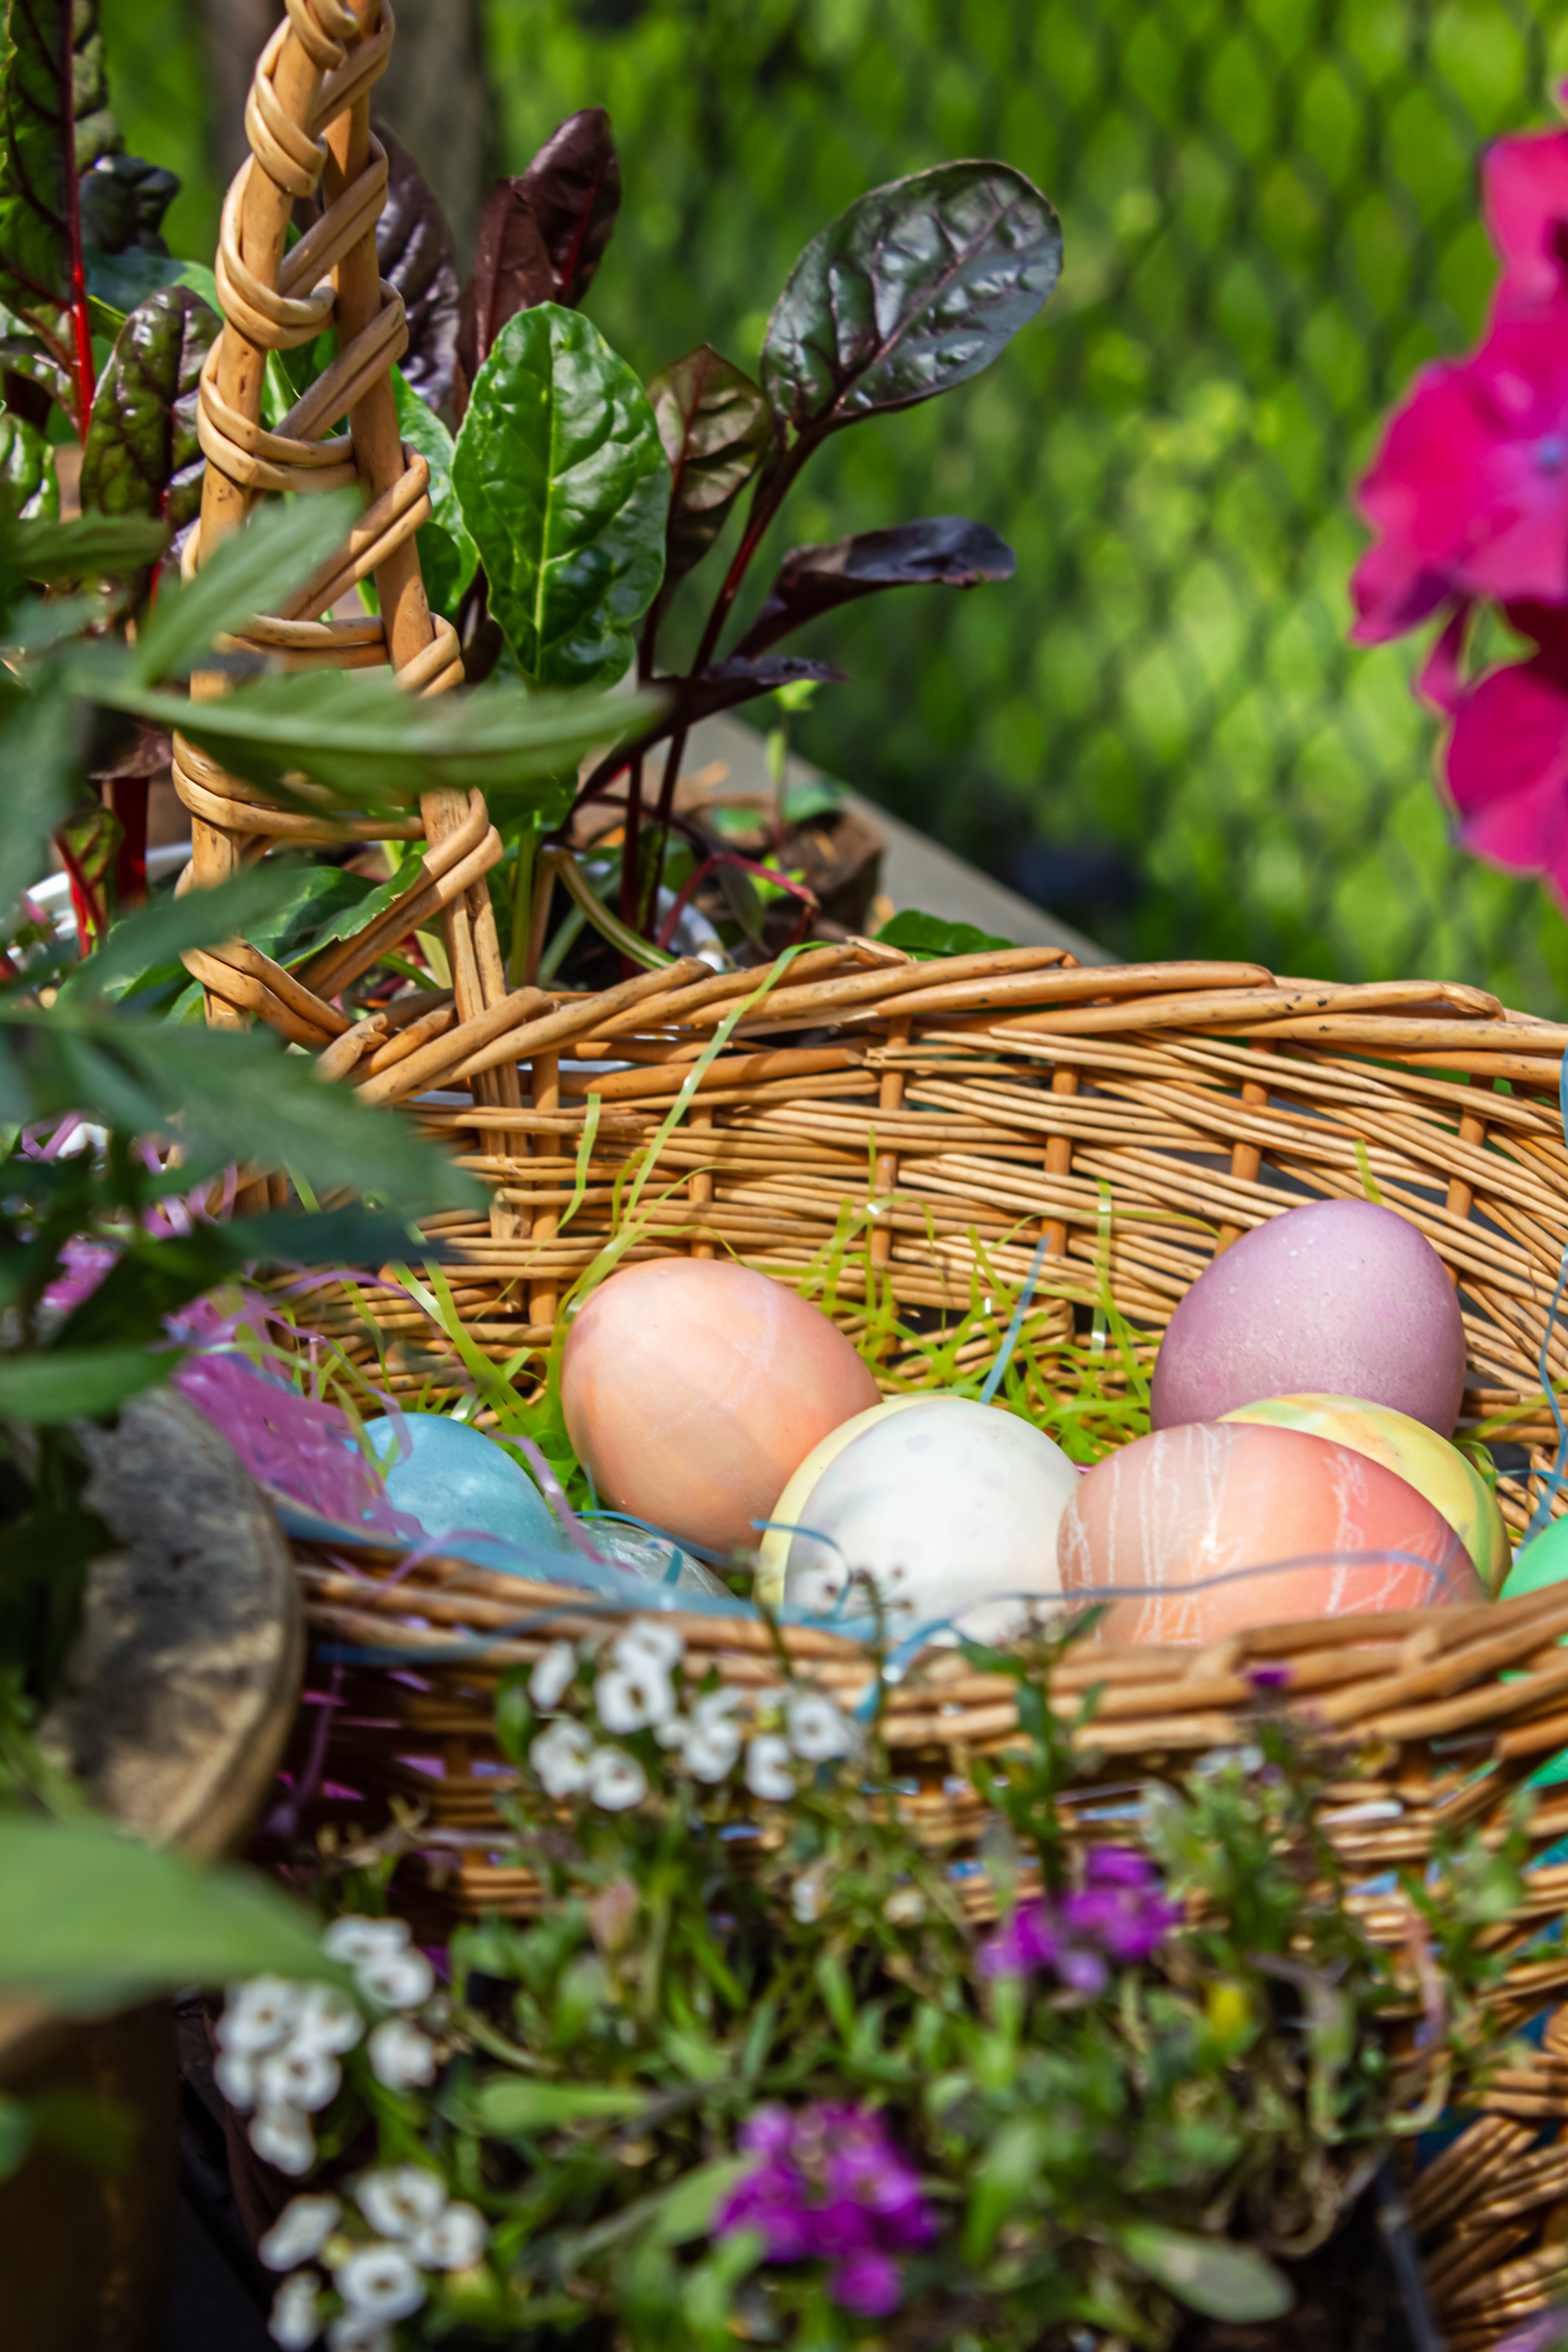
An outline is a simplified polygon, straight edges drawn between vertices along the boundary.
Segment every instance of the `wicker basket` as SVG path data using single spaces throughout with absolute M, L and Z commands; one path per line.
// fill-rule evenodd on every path
M 838 1269 L 828 1308 L 851 1334 L 890 1296 L 906 1322 L 968 1311 L 978 1283 L 1023 1287 L 1043 1239 L 1046 1255 L 1029 1327 L 1047 1336 L 1089 1316 L 1102 1279 L 1149 1353 L 1186 1287 L 1237 1234 L 1305 1198 L 1379 1196 L 1426 1232 L 1459 1284 L 1470 1354 L 1462 1421 L 1519 1450 L 1502 1509 L 1517 1534 L 1537 1499 L 1555 1435 L 1538 1368 L 1568 1379 L 1568 1348 L 1550 1318 L 1568 1228 L 1559 1077 L 1568 1029 L 1506 1012 L 1477 989 L 1413 981 L 1346 987 L 1277 980 L 1249 965 L 1081 968 L 1056 950 L 1017 950 L 919 964 L 857 941 L 767 972 L 709 977 L 678 966 L 595 997 L 543 1003 L 455 1064 L 439 1037 L 366 1082 L 459 1148 L 527 1227 L 503 1244 L 483 1218 L 439 1220 L 443 1238 L 470 1253 L 453 1284 L 467 1351 L 537 1382 L 569 1288 L 632 1229 L 617 1266 L 660 1254 L 730 1255 L 820 1296 L 824 1262 Z M 1099 1680 L 1106 1693 L 1085 1741 L 1081 1808 L 1244 1739 L 1261 1666 L 1285 1670 L 1277 1703 L 1345 1742 L 1343 1776 L 1325 1791 L 1320 1822 L 1348 1865 L 1367 1874 L 1423 1861 L 1449 1829 L 1497 1830 L 1517 1785 L 1568 1741 L 1568 1595 L 1548 1592 L 1494 1606 L 1305 1624 L 1237 1635 L 1207 1649 L 1072 1652 L 1059 1680 L 1064 1702 Z M 578 1589 L 534 1585 L 454 1559 L 416 1563 L 301 1546 L 310 1617 L 341 1666 L 334 1770 L 373 1804 L 417 1807 L 430 1900 L 446 1914 L 529 1913 L 538 1891 L 502 1854 L 494 1798 L 507 1770 L 491 1725 L 496 1680 L 564 1632 L 602 1638 L 606 1618 Z M 1568 2034 L 1560 2011 L 1528 2064 L 1498 2074 L 1473 2125 L 1416 2184 L 1411 2199 L 1437 2312 L 1455 2352 L 1478 2352 L 1568 2283 Z M 957 1855 L 974 1848 L 984 1820 L 962 1765 L 1013 1737 L 1012 1684 L 931 1651 L 893 1693 L 885 1728 L 922 1835 Z M 473 1389 L 463 1353 L 437 1317 L 388 1275 L 379 1288 L 330 1287 L 312 1308 L 348 1354 L 412 1401 Z M 1495 2011 L 1510 2030 L 1568 1986 L 1568 1956 L 1537 1941 L 1568 1903 L 1568 1865 L 1544 1863 L 1495 1945 L 1511 1957 Z M 772 1643 L 756 1622 L 696 1614 L 683 1619 L 689 1669 L 756 1686 L 779 1680 Z M 795 1669 L 850 1699 L 867 1680 L 865 1652 L 828 1630 L 790 1627 L 783 1635 Z M 521 1116 L 471 1099 L 475 1078 L 505 1062 L 530 1076 Z M 1537 1857 L 1568 1834 L 1568 1793 L 1538 1801 L 1529 1833 Z M 1404 1904 L 1371 1890 L 1353 1899 L 1375 1937 L 1406 1935 Z M 916 1367 L 894 1340 L 878 1367 L 891 1389 Z M 530 1136 L 529 1157 L 498 1154 L 501 1127 Z

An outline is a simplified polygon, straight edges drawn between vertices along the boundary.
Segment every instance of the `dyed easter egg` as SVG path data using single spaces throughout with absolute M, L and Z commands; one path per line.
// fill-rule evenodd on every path
M 794 1470 L 829 1431 L 879 1401 L 874 1377 L 850 1344 L 821 1311 L 777 1281 L 731 1262 L 667 1258 L 618 1272 L 591 1294 L 572 1323 L 561 1361 L 561 1394 L 568 1434 L 602 1501 L 689 1541 L 726 1551 L 756 1543 L 755 1521 L 766 1519 Z
M 1132 1644 L 1207 1643 L 1244 1628 L 1484 1598 L 1469 1556 L 1443 1515 L 1408 1483 L 1363 1453 L 1296 1430 L 1213 1422 L 1159 1431 L 1115 1451 L 1083 1477 L 1061 1520 L 1058 1555 L 1063 1593 L 1101 1598 L 1107 1590 L 1129 1594 L 1109 1605 L 1096 1630 L 1101 1640 Z
M 1512 1599 L 1568 1580 L 1568 1518 L 1560 1517 L 1549 1522 L 1531 1541 L 1521 1547 L 1502 1587 L 1500 1598 Z
M 1449 1438 L 1456 1426 L 1463 1386 L 1465 1341 L 1456 1288 L 1433 1247 L 1408 1219 L 1367 1201 L 1322 1201 L 1295 1208 L 1243 1235 L 1206 1269 L 1175 1310 L 1160 1347 L 1152 1380 L 1151 1409 L 1155 1430 L 1218 1418 L 1261 1398 L 1309 1393 L 1361 1398 L 1394 1408 Z
M 1511 1556 L 1507 1530 L 1495 1497 L 1477 1467 L 1456 1447 L 1407 1415 L 1360 1399 L 1327 1395 L 1303 1395 L 1263 1399 L 1221 1416 L 1224 1421 L 1292 1428 L 1356 1449 L 1402 1477 L 1440 1511 L 1458 1535 L 1488 1592 L 1496 1593 L 1508 1569 Z
M 958 1396 L 900 1397 L 859 1415 L 828 1436 L 802 1463 L 769 1515 L 776 1523 L 762 1544 L 758 1595 L 823 1613 L 835 1606 L 851 1568 L 869 1569 L 887 1608 L 889 1631 L 901 1636 L 920 1624 L 955 1619 L 976 1638 L 997 1639 L 1026 1623 L 1027 1594 L 1057 1594 L 1056 1529 L 1080 1473 L 1055 1443 L 1020 1417 Z
M 534 1483 L 510 1455 L 473 1426 L 442 1415 L 411 1412 L 366 1422 L 366 1434 L 381 1466 L 392 1508 L 413 1517 L 431 1537 L 478 1533 L 537 1548 L 562 1549 L 560 1528 Z M 399 1429 L 406 1448 L 399 1457 Z

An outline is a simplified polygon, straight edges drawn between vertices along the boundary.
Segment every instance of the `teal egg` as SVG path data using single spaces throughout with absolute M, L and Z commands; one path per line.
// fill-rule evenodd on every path
M 1550 1521 L 1540 1533 L 1516 1554 L 1514 1564 L 1500 1589 L 1499 1599 L 1509 1599 L 1568 1581 L 1568 1516 Z M 1556 1785 L 1568 1779 L 1568 1751 L 1561 1752 L 1531 1776 L 1532 1786 Z M 1564 1858 L 1554 1850 L 1543 1858 L 1548 1861 Z
M 1550 1521 L 1543 1530 L 1517 1553 L 1512 1567 L 1501 1587 L 1499 1598 L 1510 1599 L 1568 1580 L 1568 1516 Z
M 415 1519 L 431 1537 L 477 1533 L 532 1547 L 563 1548 L 560 1527 L 533 1481 L 501 1447 L 470 1425 L 442 1415 L 409 1412 L 399 1420 L 383 1416 L 365 1423 L 366 1434 L 382 1470 L 392 1508 Z M 406 1449 L 399 1458 L 399 1427 Z

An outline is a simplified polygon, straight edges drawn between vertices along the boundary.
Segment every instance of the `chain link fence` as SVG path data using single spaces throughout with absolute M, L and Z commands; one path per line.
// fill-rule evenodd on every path
M 1017 580 L 962 598 L 915 591 L 865 601 L 812 640 L 853 673 L 796 730 L 808 755 L 1127 954 L 1257 956 L 1281 972 L 1366 977 L 1421 971 L 1479 981 L 1537 1012 L 1568 1002 L 1568 931 L 1537 885 L 1490 873 L 1455 851 L 1431 777 L 1435 729 L 1409 696 L 1410 651 L 1348 648 L 1346 582 L 1361 540 L 1346 503 L 1384 411 L 1419 363 L 1474 335 L 1493 275 L 1474 194 L 1478 149 L 1501 131 L 1549 119 L 1553 78 L 1568 69 L 1568 19 L 1544 0 L 485 0 L 489 69 L 503 162 L 514 170 L 569 108 L 602 102 L 613 116 L 627 182 L 620 227 L 587 308 L 644 372 L 704 340 L 754 366 L 772 300 L 801 244 L 864 187 L 952 156 L 994 153 L 1029 171 L 1062 212 L 1068 261 L 1059 293 L 993 371 L 945 401 L 848 432 L 816 462 L 779 528 L 777 549 L 929 512 L 967 512 L 997 525 L 1017 549 Z

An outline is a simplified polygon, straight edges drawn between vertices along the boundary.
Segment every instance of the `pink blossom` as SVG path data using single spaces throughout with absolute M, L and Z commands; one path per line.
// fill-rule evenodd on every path
M 1181 1919 L 1180 1908 L 1166 1899 L 1162 1884 L 1145 1856 L 1133 1849 L 1112 1847 L 1093 1850 L 1085 1862 L 1083 1886 L 1057 1900 L 1039 1898 L 1020 1904 L 980 1949 L 982 1974 L 1028 1976 L 1050 1971 L 1070 1990 L 1088 1999 L 1101 1993 L 1109 1980 L 1110 1966 L 1131 1966 L 1150 1958 Z
M 1480 172 L 1486 226 L 1506 272 L 1494 298 L 1493 317 L 1515 316 L 1532 307 L 1551 303 L 1568 291 L 1568 128 L 1500 139 L 1486 152 Z
M 1534 315 L 1502 319 L 1472 356 L 1428 367 L 1390 423 L 1382 448 L 1360 489 L 1362 511 L 1381 536 L 1359 564 L 1351 587 L 1359 615 L 1352 634 L 1361 643 L 1381 642 L 1415 625 L 1453 599 L 1470 597 L 1568 599 L 1568 302 Z
M 1501 666 L 1467 684 L 1461 677 L 1459 655 L 1466 614 L 1461 611 L 1444 632 L 1422 676 L 1423 692 L 1454 720 L 1445 755 L 1446 778 L 1457 820 L 1457 836 L 1468 850 L 1507 871 L 1544 873 L 1558 899 L 1568 906 L 1568 609 L 1526 601 L 1507 606 L 1509 623 L 1533 640 L 1538 650 L 1526 661 Z
M 758 2109 L 740 2132 L 741 2147 L 760 2161 L 732 2190 L 715 2217 L 715 2234 L 756 2232 L 770 2260 L 788 2263 L 815 2256 L 829 2264 L 828 2292 L 841 2307 L 867 2317 L 890 2314 L 901 2300 L 902 2281 L 895 2254 L 930 2241 L 937 2224 L 921 2192 L 920 2178 L 892 2141 L 882 2116 L 853 2104 L 820 2102 L 795 2112 L 774 2103 Z

